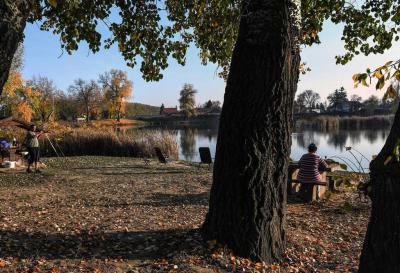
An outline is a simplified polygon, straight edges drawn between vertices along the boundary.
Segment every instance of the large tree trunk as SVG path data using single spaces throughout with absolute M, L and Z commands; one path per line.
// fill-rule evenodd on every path
M 295 44 L 290 21 L 289 0 L 245 0 L 243 6 L 243 11 L 238 38 L 234 51 L 221 114 L 213 181 L 210 197 L 209 210 L 203 228 L 203 235 L 206 240 L 216 239 L 220 243 L 225 244 L 238 255 L 268 262 L 279 260 L 285 247 L 285 225 L 287 174 L 291 142 L 292 109 L 298 79 L 300 56 Z
M 393 154 L 396 145 L 400 140 L 400 106 L 396 114 L 393 126 L 384 146 L 376 159 L 371 162 L 370 167 L 370 176 L 371 190 L 370 195 L 372 202 L 372 209 L 370 219 L 361 257 L 359 272 L 364 273 L 389 273 L 400 272 L 400 163 Z M 385 161 L 392 155 L 392 160 L 385 165 Z
M 0 96 L 2 93 L 3 87 L 8 78 L 9 72 L 14 54 L 17 48 L 19 43 L 23 40 L 23 33 L 25 28 L 27 17 L 29 13 L 29 8 L 28 1 L 16 0 L 1 0 L 0 3 Z

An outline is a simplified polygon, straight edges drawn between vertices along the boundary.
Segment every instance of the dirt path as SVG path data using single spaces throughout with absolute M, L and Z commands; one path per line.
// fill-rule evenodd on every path
M 211 172 L 205 167 L 200 168 L 181 162 L 163 165 L 152 162 L 148 167 L 139 159 L 97 157 L 77 157 L 64 160 L 48 159 L 45 163 L 49 166 L 43 174 L 29 175 L 24 173 L 12 174 L 0 174 L 0 271 L 5 272 L 227 272 L 235 271 L 258 272 L 355 272 L 369 214 L 369 205 L 355 200 L 355 196 L 349 190 L 333 196 L 330 200 L 313 205 L 288 204 L 288 250 L 284 262 L 276 265 L 264 265 L 235 257 L 222 247 L 212 242 L 208 245 L 201 240 L 199 229 L 207 211 L 208 194 L 211 183 Z

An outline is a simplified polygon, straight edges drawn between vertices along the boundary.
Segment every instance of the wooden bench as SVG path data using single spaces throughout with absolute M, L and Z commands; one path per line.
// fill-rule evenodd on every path
M 320 170 L 321 175 L 323 181 L 319 182 L 304 183 L 297 180 L 297 175 L 299 171 L 299 165 L 297 161 L 293 161 L 289 164 L 288 175 L 288 190 L 287 188 L 288 195 L 295 194 L 299 194 L 304 201 L 307 202 L 314 201 L 322 199 L 326 192 L 335 190 L 333 178 L 331 174 L 327 173 L 331 171 L 331 167 L 325 170 Z
M 317 182 L 301 182 L 297 180 L 291 180 L 292 193 L 298 193 L 303 200 L 305 202 L 309 202 L 319 200 L 321 200 L 325 194 L 327 190 L 328 183 L 323 181 Z

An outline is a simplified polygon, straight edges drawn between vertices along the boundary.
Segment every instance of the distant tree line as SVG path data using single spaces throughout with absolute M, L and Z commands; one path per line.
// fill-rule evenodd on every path
M 320 95 L 316 92 L 312 90 L 306 90 L 298 94 L 295 101 L 294 112 L 299 113 L 343 113 L 367 115 L 382 114 L 394 114 L 399 103 L 399 97 L 391 98 L 386 98 L 380 99 L 376 96 L 372 95 L 364 101 L 361 96 L 354 94 L 349 97 L 347 92 L 343 86 L 329 94 L 326 101 L 322 102 Z M 394 87 L 400 90 L 400 85 L 398 84 Z
M 209 100 L 203 104 L 196 105 L 196 101 L 195 96 L 198 91 L 194 88 L 193 84 L 185 83 L 182 88 L 180 92 L 180 96 L 178 100 L 180 109 L 180 114 L 185 116 L 185 118 L 189 118 L 205 112 L 209 112 L 213 111 L 220 112 L 221 110 L 221 101 L 215 101 Z M 165 106 L 163 102 L 159 109 L 159 115 L 165 114 L 164 113 Z
M 127 77 L 127 73 L 123 71 L 114 69 L 99 76 L 98 80 L 89 80 L 77 79 L 68 88 L 66 92 L 59 90 L 51 79 L 43 76 L 34 77 L 29 80 L 23 79 L 21 72 L 23 62 L 22 61 L 23 50 L 21 46 L 15 56 L 11 70 L 0 100 L 0 116 L 6 117 L 13 116 L 27 121 L 36 120 L 43 123 L 52 120 L 58 120 L 75 121 L 78 117 L 83 118 L 88 122 L 93 119 L 110 118 L 120 119 L 126 111 L 127 101 L 131 96 L 133 87 L 131 82 Z

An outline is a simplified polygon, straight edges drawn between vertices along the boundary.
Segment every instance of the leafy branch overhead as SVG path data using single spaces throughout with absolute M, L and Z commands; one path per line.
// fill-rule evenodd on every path
M 151 1 L 147 0 L 135 1 L 111 0 L 85 1 L 75 0 L 35 0 L 31 2 L 29 22 L 39 22 L 42 30 L 51 31 L 60 37 L 61 47 L 69 53 L 77 50 L 80 42 L 85 41 L 92 52 L 98 52 L 102 46 L 106 48 L 117 45 L 128 66 L 133 67 L 139 64 L 144 80 L 161 80 L 163 71 L 168 65 L 169 57 L 173 58 L 181 65 L 185 65 L 187 49 L 193 43 L 200 49 L 199 55 L 203 64 L 210 62 L 215 63 L 222 68 L 220 75 L 226 77 L 229 69 L 230 60 L 237 36 L 241 16 L 249 16 L 245 12 L 241 13 L 241 0 L 179 0 Z M 336 58 L 338 63 L 344 64 L 358 54 L 381 53 L 392 45 L 393 41 L 399 39 L 397 33 L 400 20 L 400 4 L 393 0 L 367 0 L 360 4 L 355 1 L 333 0 L 301 0 L 302 16 L 301 24 L 302 32 L 300 40 L 305 46 L 320 42 L 318 33 L 322 31 L 323 23 L 329 19 L 336 24 L 344 24 L 342 39 L 345 44 L 345 54 Z M 105 29 L 109 30 L 109 37 L 101 37 Z
M 375 88 L 378 90 L 383 89 L 387 81 L 390 81 L 390 84 L 387 89 L 383 97 L 383 100 L 391 99 L 395 99 L 399 97 L 398 87 L 397 90 L 394 86 L 394 81 L 399 87 L 400 79 L 400 60 L 396 61 L 397 62 L 390 61 L 385 64 L 371 72 L 369 68 L 367 69 L 366 73 L 360 73 L 353 75 L 353 79 L 355 83 L 355 87 L 358 87 L 360 83 L 365 86 L 369 86 L 375 78 L 377 82 Z M 385 158 L 384 165 L 388 165 L 394 158 L 400 163 L 400 139 L 398 139 L 394 145 L 392 153 Z M 367 80 L 370 80 L 368 85 Z
M 378 68 L 371 72 L 372 71 L 368 68 L 365 73 L 360 73 L 353 75 L 353 79 L 356 88 L 361 84 L 368 87 L 372 82 L 373 78 L 377 80 L 375 88 L 379 90 L 383 89 L 387 81 L 391 81 L 391 83 L 388 87 L 383 98 L 383 100 L 396 98 L 399 95 L 393 85 L 393 81 L 396 82 L 400 82 L 400 60 L 396 61 L 397 62 L 390 61 Z

